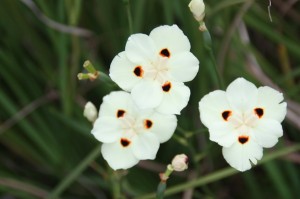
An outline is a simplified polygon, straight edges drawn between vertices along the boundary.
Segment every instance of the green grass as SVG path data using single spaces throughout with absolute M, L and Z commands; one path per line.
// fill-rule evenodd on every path
M 33 1 L 42 13 L 49 18 L 68 27 L 75 26 L 85 29 L 89 34 L 82 36 L 66 33 L 51 27 L 41 20 L 41 15 L 35 13 L 20 0 L 2 0 L 0 8 L 0 168 L 0 198 L 7 196 L 26 199 L 47 197 L 52 198 L 108 198 L 117 197 L 118 188 L 124 198 L 143 198 L 154 193 L 159 182 L 158 173 L 164 171 L 165 167 L 176 153 L 186 152 L 191 159 L 187 175 L 193 171 L 196 176 L 194 180 L 188 180 L 186 176 L 172 175 L 168 183 L 166 198 L 181 198 L 186 189 L 194 187 L 193 198 L 297 198 L 300 181 L 299 157 L 291 158 L 281 157 L 299 148 L 288 148 L 300 142 L 300 129 L 287 117 L 283 123 L 284 135 L 273 150 L 265 149 L 267 159 L 260 165 L 245 173 L 240 173 L 228 167 L 221 153 L 221 147 L 209 141 L 207 131 L 199 121 L 198 102 L 206 93 L 219 88 L 214 69 L 214 64 L 205 48 L 204 41 L 197 24 L 187 6 L 189 0 L 116 0 L 112 1 L 96 0 L 55 0 L 51 1 L 37 0 Z M 103 96 L 118 88 L 104 78 L 93 82 L 77 80 L 77 73 L 83 72 L 82 63 L 90 59 L 97 69 L 107 75 L 112 58 L 119 52 L 123 51 L 130 31 L 127 12 L 131 12 L 133 33 L 141 32 L 147 34 L 155 27 L 165 24 L 177 24 L 190 39 L 192 51 L 200 61 L 200 70 L 195 79 L 188 84 L 192 92 L 189 104 L 178 118 L 181 129 L 177 129 L 171 140 L 161 146 L 156 158 L 149 167 L 137 166 L 124 173 L 113 173 L 99 153 L 99 144 L 90 133 L 92 126 L 82 115 L 84 103 L 91 100 L 99 108 Z M 258 86 L 265 85 L 266 76 L 282 89 L 286 99 L 291 99 L 300 106 L 300 39 L 299 34 L 300 24 L 296 14 L 300 12 L 300 3 L 295 3 L 284 13 L 276 2 L 271 8 L 273 23 L 269 20 L 267 7 L 268 2 L 241 0 L 205 1 L 207 13 L 205 21 L 212 38 L 212 50 L 225 87 L 236 78 L 242 76 L 253 82 Z M 264 74 L 263 79 L 252 73 L 247 62 L 248 55 L 255 57 Z M 241 27 L 232 24 L 239 16 L 250 37 L 249 44 L 242 40 L 239 32 Z M 246 11 L 241 10 L 246 3 L 252 4 Z M 293 109 L 296 117 L 300 118 L 300 110 Z

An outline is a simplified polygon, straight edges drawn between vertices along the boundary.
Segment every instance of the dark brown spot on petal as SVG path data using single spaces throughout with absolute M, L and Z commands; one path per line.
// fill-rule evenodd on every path
M 120 142 L 123 147 L 125 147 L 129 146 L 130 142 L 131 143 L 128 139 L 124 138 L 121 138 Z
M 169 92 L 171 88 L 171 83 L 167 81 L 167 82 L 162 85 L 162 88 L 164 92 Z
M 160 55 L 163 57 L 168 57 L 169 59 L 170 55 L 170 51 L 166 48 L 165 48 L 160 51 Z
M 222 116 L 225 121 L 228 121 L 229 118 L 232 114 L 232 112 L 228 110 L 222 112 Z
M 136 66 L 133 72 L 134 72 L 134 74 L 138 77 L 142 77 L 144 72 L 141 66 Z
M 264 110 L 261 108 L 255 108 L 254 111 L 256 115 L 260 118 L 264 115 Z
M 151 120 L 147 119 L 145 120 L 144 121 L 144 126 L 146 129 L 150 129 L 152 127 L 153 123 Z
M 239 135 L 238 140 L 241 144 L 244 144 L 248 142 L 249 138 L 249 136 L 240 136 Z
M 117 118 L 123 117 L 125 113 L 125 110 L 119 109 L 117 112 L 116 117 L 117 115 Z

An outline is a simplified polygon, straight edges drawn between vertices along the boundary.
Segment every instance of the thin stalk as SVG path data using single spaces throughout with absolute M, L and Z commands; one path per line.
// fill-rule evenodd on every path
M 216 61 L 213 51 L 212 45 L 212 41 L 211 36 L 209 32 L 206 28 L 204 23 L 199 25 L 205 28 L 205 30 L 203 32 L 203 36 L 204 44 L 205 48 L 209 54 L 211 60 L 213 64 L 216 78 L 217 80 L 218 86 L 220 89 L 224 89 L 224 84 L 222 78 L 219 73 Z
M 234 169 L 235 168 L 228 167 L 226 168 L 218 171 L 188 182 L 177 185 L 170 188 L 165 191 L 165 195 L 172 195 L 190 188 L 196 187 L 208 184 L 222 179 L 233 175 L 238 173 L 240 172 Z M 258 162 L 258 165 L 262 164 L 293 152 L 300 150 L 300 144 L 296 144 L 294 145 L 289 147 L 283 148 L 282 149 L 266 155 L 262 160 Z M 152 193 L 142 196 L 136 198 L 141 199 L 155 198 L 155 193 Z
M 67 189 L 80 175 L 90 164 L 93 161 L 97 158 L 100 153 L 101 145 L 98 145 L 95 149 L 91 151 L 91 152 L 75 169 L 59 183 L 49 195 L 47 198 L 48 199 L 55 199 L 59 197 L 61 193 Z
M 127 16 L 129 29 L 129 33 L 130 35 L 133 34 L 133 24 L 132 15 L 131 11 L 130 0 L 124 0 L 125 8 L 126 6 Z

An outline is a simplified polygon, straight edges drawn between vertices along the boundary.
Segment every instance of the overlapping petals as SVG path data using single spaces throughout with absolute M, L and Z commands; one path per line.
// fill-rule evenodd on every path
M 190 44 L 188 39 L 180 29 L 176 25 L 170 26 L 165 25 L 155 28 L 149 35 L 141 34 L 135 34 L 130 36 L 126 44 L 125 50 L 117 55 L 113 60 L 110 67 L 110 78 L 114 81 L 123 89 L 130 92 L 134 101 L 138 107 L 142 109 L 155 108 L 160 112 L 166 114 L 180 114 L 181 110 L 186 106 L 189 100 L 190 94 L 189 88 L 182 83 L 194 79 L 199 69 L 199 61 L 190 51 Z M 171 105 L 167 102 L 170 101 Z
M 278 142 L 278 138 L 282 136 L 283 132 L 281 124 L 286 114 L 286 108 L 287 104 L 283 102 L 283 94 L 267 86 L 258 88 L 250 82 L 242 78 L 238 78 L 229 85 L 226 91 L 217 90 L 210 93 L 203 97 L 199 103 L 200 118 L 203 124 L 209 129 L 210 139 L 223 147 L 223 155 L 226 161 L 233 167 L 240 171 L 244 171 L 251 168 L 251 163 L 256 164 L 262 157 L 263 147 L 268 148 L 273 146 Z
M 133 101 L 129 93 L 122 91 L 117 91 L 111 93 L 103 98 L 103 102 L 99 111 L 99 116 L 95 122 L 92 132 L 96 139 L 103 142 L 101 151 L 104 158 L 114 170 L 121 169 L 127 169 L 135 165 L 141 160 L 150 159 L 154 159 L 159 148 L 160 143 L 167 141 L 173 134 L 177 125 L 177 120 L 175 115 L 165 115 L 151 109 L 140 110 Z

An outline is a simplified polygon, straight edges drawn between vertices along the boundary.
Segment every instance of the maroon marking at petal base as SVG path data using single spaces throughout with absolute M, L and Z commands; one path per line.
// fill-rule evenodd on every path
M 130 142 L 131 143 L 128 139 L 124 138 L 121 138 L 120 142 L 123 147 L 125 147 L 129 146 Z
M 166 48 L 165 48 L 160 51 L 160 55 L 163 57 L 167 57 L 170 58 L 170 51 Z
M 164 92 L 169 92 L 171 88 L 171 83 L 167 81 L 167 82 L 162 85 L 162 88 Z
M 134 74 L 138 77 L 142 77 L 144 72 L 141 66 L 136 66 L 133 72 L 134 72 Z
M 145 121 L 144 119 L 144 126 L 146 129 L 150 129 L 152 127 L 153 123 L 151 120 L 146 119 Z
M 256 115 L 260 118 L 264 115 L 264 110 L 261 108 L 255 108 L 254 111 Z
M 116 116 L 117 114 L 117 118 L 123 117 L 125 113 L 125 110 L 122 110 L 120 109 L 118 110 Z
M 240 136 L 239 135 L 238 140 L 241 144 L 244 144 L 248 142 L 249 138 L 249 136 Z
M 228 110 L 222 112 L 222 116 L 225 121 L 228 121 L 229 118 L 232 114 L 232 112 Z

